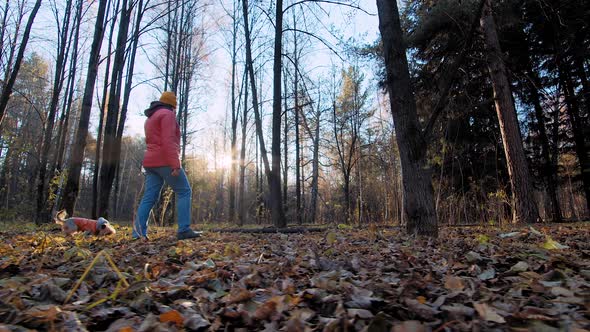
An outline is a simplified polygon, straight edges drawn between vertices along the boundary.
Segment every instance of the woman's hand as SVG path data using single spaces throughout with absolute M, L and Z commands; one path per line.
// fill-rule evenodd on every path
M 171 175 L 175 177 L 179 176 L 180 172 L 180 169 L 178 168 L 174 169 L 173 169 L 171 173 Z

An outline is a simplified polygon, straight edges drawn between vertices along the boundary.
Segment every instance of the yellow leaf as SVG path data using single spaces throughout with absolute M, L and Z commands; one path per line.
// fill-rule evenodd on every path
M 427 300 L 424 296 L 419 296 L 418 295 L 417 300 L 420 304 L 424 304 L 428 301 Z
M 480 244 L 485 244 L 489 242 L 489 237 L 487 235 L 483 234 L 479 234 L 476 239 Z
M 553 240 L 550 236 L 546 236 L 546 242 L 541 246 L 545 249 L 550 250 L 556 250 L 569 248 L 569 246 L 562 245 L 559 243 Z
M 326 240 L 328 244 L 332 244 L 336 242 L 337 238 L 336 239 L 336 234 L 332 232 L 331 232 L 327 234 L 326 239 Z
M 168 322 L 172 322 L 176 324 L 176 326 L 180 327 L 183 325 L 184 319 L 182 315 L 177 311 L 176 310 L 173 310 L 160 314 L 160 321 L 164 323 Z

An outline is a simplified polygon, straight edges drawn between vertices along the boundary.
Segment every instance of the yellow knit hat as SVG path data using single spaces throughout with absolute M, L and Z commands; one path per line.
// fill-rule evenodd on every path
M 175 109 L 177 106 L 177 100 L 176 96 L 174 92 L 166 91 L 164 91 L 161 96 L 159 100 L 160 102 L 173 106 Z

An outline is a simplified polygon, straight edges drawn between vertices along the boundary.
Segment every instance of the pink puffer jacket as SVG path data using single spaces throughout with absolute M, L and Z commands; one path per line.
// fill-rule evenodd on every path
M 180 129 L 173 110 L 169 105 L 156 101 L 151 103 L 150 107 L 144 113 L 148 118 L 144 125 L 147 149 L 144 156 L 143 163 L 143 167 L 157 167 L 168 166 L 173 169 L 180 168 Z

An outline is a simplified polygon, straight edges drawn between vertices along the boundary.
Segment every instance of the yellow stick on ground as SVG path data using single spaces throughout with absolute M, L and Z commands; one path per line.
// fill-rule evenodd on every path
M 92 261 L 83 274 L 70 291 L 64 302 L 65 305 L 71 298 L 75 292 L 80 286 L 82 282 L 86 279 L 90 271 L 96 264 L 101 256 L 105 257 L 112 268 L 120 279 L 115 290 L 113 294 L 118 295 L 119 291 L 118 289 L 121 283 L 125 285 L 125 288 L 130 286 L 129 285 L 125 277 L 117 267 L 108 253 L 104 250 L 101 250 Z M 90 306 L 94 306 L 99 304 L 105 301 L 111 297 L 103 298 Z

